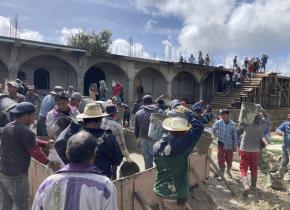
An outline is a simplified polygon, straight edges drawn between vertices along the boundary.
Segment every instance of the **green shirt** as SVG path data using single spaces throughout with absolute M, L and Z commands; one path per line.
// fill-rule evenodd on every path
M 157 169 L 156 179 L 154 188 L 154 192 L 158 195 L 167 199 L 175 200 L 179 198 L 187 198 L 189 191 L 188 163 L 188 157 L 193 150 L 194 144 L 189 148 L 184 152 L 176 156 L 167 157 L 165 156 L 162 157 L 160 156 L 155 157 L 154 161 L 156 165 Z

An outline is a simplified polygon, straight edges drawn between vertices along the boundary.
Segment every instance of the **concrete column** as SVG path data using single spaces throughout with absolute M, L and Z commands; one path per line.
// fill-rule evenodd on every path
M 135 79 L 131 78 L 129 80 L 128 99 L 128 103 L 129 105 L 133 105 L 134 103 L 134 80 Z
M 172 82 L 170 81 L 171 82 L 167 81 L 167 94 L 170 96 L 172 96 Z
M 202 100 L 203 98 L 203 84 L 201 83 L 198 84 L 199 92 L 199 100 Z
M 80 92 L 82 95 L 84 92 L 84 75 L 83 71 L 78 71 L 77 74 L 77 85 L 76 90 Z

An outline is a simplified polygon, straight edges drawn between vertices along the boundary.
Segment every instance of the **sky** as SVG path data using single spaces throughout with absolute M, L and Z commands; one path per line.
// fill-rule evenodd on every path
M 214 65 L 222 64 L 227 67 L 231 67 L 233 58 L 236 54 L 242 64 L 244 57 L 260 57 L 265 54 L 269 55 L 268 70 L 290 76 L 290 0 L 121 0 L 28 0 L 0 0 L 0 35 L 10 36 L 10 22 L 17 14 L 20 28 L 19 38 L 63 44 L 67 44 L 68 37 L 80 31 L 88 32 L 92 31 L 111 30 L 113 35 L 110 51 L 116 54 L 128 55 L 130 46 L 129 39 L 133 43 L 132 56 L 164 60 L 177 60 L 181 55 L 188 58 L 192 53 L 196 58 L 199 50 L 211 57 Z

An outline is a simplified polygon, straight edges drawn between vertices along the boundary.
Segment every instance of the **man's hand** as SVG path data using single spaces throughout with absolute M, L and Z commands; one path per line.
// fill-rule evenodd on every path
M 47 145 L 49 149 L 53 147 L 55 143 L 55 141 L 51 139 L 50 139 L 47 144 Z
M 47 164 L 47 167 L 52 169 L 53 171 L 54 172 L 60 169 L 61 167 L 60 163 L 51 161 Z

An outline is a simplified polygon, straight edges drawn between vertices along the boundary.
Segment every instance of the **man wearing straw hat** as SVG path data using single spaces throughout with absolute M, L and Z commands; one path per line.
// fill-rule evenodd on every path
M 185 206 L 189 192 L 188 163 L 188 157 L 202 134 L 204 127 L 199 117 L 195 116 L 191 111 L 180 105 L 176 111 L 187 116 L 188 120 L 178 117 L 168 118 L 163 121 L 162 125 L 164 129 L 168 131 L 168 134 L 163 135 L 162 139 L 155 143 L 153 148 L 154 156 L 154 161 L 156 165 L 157 171 L 156 179 L 154 187 L 154 191 L 158 198 L 160 210 L 183 210 Z
M 96 159 L 94 163 L 98 168 L 102 174 L 112 179 L 112 167 L 120 165 L 123 157 L 120 147 L 115 137 L 110 130 L 105 130 L 101 128 L 102 120 L 105 117 L 109 115 L 102 112 L 101 104 L 90 103 L 85 106 L 84 113 L 78 115 L 76 118 L 83 121 L 83 127 L 73 121 L 70 126 L 65 129 L 59 136 L 55 144 L 55 148 L 61 158 L 66 165 L 68 162 L 65 152 L 68 139 L 73 135 L 83 129 L 88 132 L 92 134 L 96 139 L 98 146 L 96 154 Z

